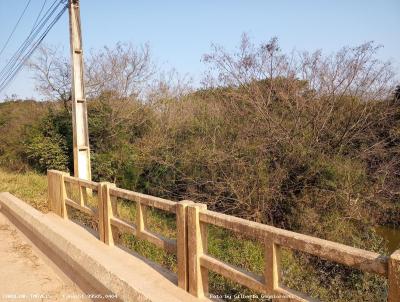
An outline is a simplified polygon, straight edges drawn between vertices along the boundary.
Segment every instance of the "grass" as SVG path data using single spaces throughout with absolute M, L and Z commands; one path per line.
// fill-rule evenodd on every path
M 353 269 L 342 267 L 305 254 L 283 249 L 282 264 L 283 281 L 285 285 L 308 294 L 323 301 L 385 301 L 386 291 L 386 280 L 380 277 L 368 275 Z M 217 227 L 208 226 L 208 253 L 216 258 L 262 276 L 264 261 L 264 250 L 262 244 Z M 43 212 L 47 212 L 47 180 L 46 176 L 30 172 L 23 174 L 10 172 L 0 169 L 0 192 L 8 191 Z M 114 233 L 114 237 L 117 242 L 131 249 L 145 257 L 167 268 L 176 273 L 176 256 L 168 253 L 143 240 L 137 239 L 132 234 L 118 234 Z M 147 209 L 147 222 L 151 230 L 168 238 L 176 238 L 176 232 L 175 215 L 154 209 Z M 222 295 L 229 294 L 234 296 L 255 294 L 247 289 L 214 273 L 209 273 L 210 293 Z M 117 216 L 134 224 L 136 213 L 136 208 L 134 203 L 123 199 L 117 199 Z M 96 225 L 91 218 L 72 210 L 70 216 L 95 229 Z M 87 204 L 93 207 L 97 206 L 95 200 L 90 199 Z M 238 301 L 250 301 L 255 300 L 241 297 L 233 300 Z M 77 194 L 72 192 L 73 199 L 77 198 Z M 264 299 L 255 299 L 258 301 L 267 301 Z
M 43 212 L 48 212 L 47 197 L 47 177 L 33 172 L 28 172 L 23 174 L 10 172 L 2 169 L 0 169 L 0 192 L 8 192 L 14 195 L 23 200 L 31 205 L 35 208 Z

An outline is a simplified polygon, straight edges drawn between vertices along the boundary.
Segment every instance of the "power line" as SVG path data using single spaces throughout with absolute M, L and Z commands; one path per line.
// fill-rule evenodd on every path
M 36 25 L 38 21 L 45 6 L 47 2 L 47 0 L 44 0 L 43 4 L 35 21 L 33 27 L 34 28 Z M 32 29 L 30 33 L 31 34 L 33 30 L 33 29 Z
M 37 48 L 48 33 L 50 30 L 54 25 L 60 18 L 66 9 L 66 6 L 64 9 L 60 11 L 58 15 L 56 17 L 50 24 L 39 38 L 31 47 L 30 49 L 24 56 L 16 66 L 13 66 L 13 69 L 5 76 L 0 84 L 0 91 L 4 89 L 13 79 L 20 70 L 24 65 L 25 63 Z
M 32 29 L 27 37 L 7 63 L 0 72 L 0 78 L 1 78 L 6 74 L 10 72 L 17 62 L 17 61 L 28 47 L 30 43 L 34 40 L 42 28 L 45 23 L 48 19 L 49 18 L 45 16 L 50 12 L 50 10 L 53 14 L 56 8 L 55 8 L 51 11 L 52 8 L 58 0 L 55 0 L 51 6 L 48 9 L 45 14 L 40 21 L 40 25 L 35 22 L 36 23 Z
M 44 15 L 41 19 L 39 23 L 35 22 L 36 23 L 31 30 L 27 37 L 7 63 L 4 67 L 0 72 L 0 78 L 3 78 L 5 74 L 9 73 L 15 65 L 19 59 L 29 46 L 39 33 L 45 24 L 50 18 L 52 14 L 54 14 L 61 2 L 60 0 L 55 0 L 51 6 L 49 7 Z M 59 3 L 54 7 L 54 6 L 58 1 Z
M 13 29 L 5 43 L 3 47 L 0 51 L 0 57 L 7 46 L 20 22 L 31 2 L 31 0 L 28 0 L 28 1 L 25 7 L 18 20 L 17 19 L 17 23 L 15 24 Z
M 55 0 L 49 8 L 41 19 L 38 25 L 37 21 L 35 21 L 35 26 L 34 26 L 25 40 L 14 54 L 5 67 L 1 70 L 0 75 L 0 83 L 4 83 L 12 75 L 16 69 L 20 70 L 19 66 L 22 61 L 26 62 L 25 55 L 23 58 L 24 53 L 30 53 L 30 51 L 36 44 L 35 40 L 47 23 L 55 13 L 60 5 L 64 1 Z M 45 32 L 48 30 L 46 28 Z M 22 60 L 19 59 L 22 57 Z M 65 11 L 65 9 L 62 10 Z
M 32 36 L 32 31 L 36 28 L 33 28 L 31 32 L 27 38 L 16 53 L 13 57 L 14 59 L 11 65 L 7 69 L 2 71 L 2 78 L 0 81 L 0 91 L 4 89 L 14 78 L 24 65 L 25 63 L 37 48 L 46 36 L 51 29 L 61 17 L 67 8 L 67 5 L 64 5 L 52 21 L 47 26 L 38 39 L 34 43 L 33 41 L 43 28 L 48 21 L 53 16 L 59 5 L 66 1 L 61 0 L 46 18 L 46 14 L 42 19 L 40 19 L 44 21 L 40 23 L 35 31 Z M 25 54 L 21 59 L 21 57 L 25 52 Z M 52 6 L 57 2 L 55 1 Z M 29 49 L 26 53 L 26 51 L 29 47 Z

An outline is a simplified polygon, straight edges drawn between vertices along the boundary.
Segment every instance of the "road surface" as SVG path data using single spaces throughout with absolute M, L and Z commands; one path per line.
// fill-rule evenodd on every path
M 68 278 L 59 271 L 56 266 L 47 259 L 12 223 L 0 212 L 0 301 L 14 301 L 85 301 L 90 301 L 81 289 Z

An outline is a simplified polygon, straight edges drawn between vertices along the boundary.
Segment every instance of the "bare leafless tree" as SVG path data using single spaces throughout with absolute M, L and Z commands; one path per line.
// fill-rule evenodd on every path
M 42 45 L 38 50 L 34 59 L 29 62 L 30 69 L 33 70 L 33 77 L 35 81 L 37 91 L 49 100 L 61 100 L 64 104 L 65 108 L 69 108 L 67 103 L 71 97 L 71 73 L 69 60 L 63 55 L 63 50 L 58 47 L 50 47 Z
M 90 96 L 94 97 L 105 91 L 113 91 L 118 97 L 125 98 L 130 97 L 137 98 L 142 92 L 147 83 L 155 73 L 155 67 L 151 60 L 150 49 L 148 44 L 136 48 L 132 44 L 126 43 L 119 43 L 114 47 L 105 47 L 99 51 L 92 51 L 86 61 L 87 91 Z
M 151 60 L 150 49 L 147 44 L 137 48 L 130 44 L 126 44 L 118 43 L 114 48 L 106 47 L 97 51 L 92 51 L 86 56 L 85 67 L 86 95 L 90 98 L 97 97 L 103 93 L 112 91 L 115 96 L 119 98 L 136 98 L 140 95 L 147 83 L 155 73 L 155 67 Z M 71 75 L 69 58 L 58 47 L 41 46 L 36 56 L 30 61 L 29 66 L 33 70 L 37 90 L 46 97 L 53 100 L 61 100 L 65 102 L 70 99 L 71 83 Z

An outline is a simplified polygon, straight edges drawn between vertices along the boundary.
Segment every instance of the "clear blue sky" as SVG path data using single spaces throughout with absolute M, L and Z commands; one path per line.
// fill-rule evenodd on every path
M 277 36 L 283 49 L 289 51 L 295 48 L 299 50 L 309 50 L 322 49 L 327 52 L 332 52 L 346 45 L 355 45 L 372 40 L 384 46 L 379 55 L 383 59 L 394 60 L 398 74 L 400 70 L 400 0 L 311 0 L 295 1 L 283 0 L 277 1 L 237 0 L 157 1 L 117 0 L 113 1 L 97 0 L 81 0 L 81 11 L 84 45 L 85 50 L 114 44 L 119 41 L 137 44 L 149 42 L 156 62 L 164 68 L 174 67 L 182 74 L 188 73 L 199 79 L 204 67 L 200 56 L 209 51 L 212 41 L 221 44 L 230 50 L 237 44 L 242 33 L 246 32 L 256 41 L 267 41 L 273 36 Z M 4 44 L 27 0 L 0 0 L 0 47 Z M 0 67 L 4 66 L 6 60 L 19 45 L 28 32 L 44 0 L 33 0 L 15 35 L 0 60 Z M 33 88 L 33 81 L 28 71 L 22 71 L 6 91 L 0 94 L 0 99 L 7 94 L 15 93 L 21 97 L 37 96 Z M 48 44 L 64 46 L 67 52 L 69 47 L 67 13 L 44 40 Z

